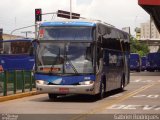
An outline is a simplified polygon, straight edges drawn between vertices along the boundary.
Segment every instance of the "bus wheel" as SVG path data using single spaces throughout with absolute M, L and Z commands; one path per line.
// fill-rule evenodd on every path
M 135 71 L 139 72 L 142 70 L 138 69 Z
M 105 95 L 105 87 L 104 82 L 101 82 L 100 89 L 100 90 L 97 96 L 98 98 L 99 99 L 103 99 Z
M 57 98 L 57 94 L 53 94 L 49 93 L 48 95 L 49 99 L 54 100 Z

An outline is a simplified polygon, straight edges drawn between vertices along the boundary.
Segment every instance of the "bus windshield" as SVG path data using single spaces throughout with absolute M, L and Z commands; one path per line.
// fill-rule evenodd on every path
M 24 54 L 29 54 L 32 46 L 32 43 L 29 41 L 7 41 L 3 42 L 3 44 L 1 50 L 1 54 L 9 55 Z
M 40 29 L 39 36 L 40 40 L 93 40 L 93 27 L 41 27 Z
M 37 48 L 37 57 L 38 69 L 37 67 L 38 72 L 50 73 L 65 74 L 74 74 L 78 73 L 80 74 L 89 73 L 93 73 L 93 64 L 92 51 L 94 50 L 88 50 L 88 48 L 91 48 L 91 43 L 76 43 L 68 42 L 62 43 L 54 42 L 43 42 L 42 44 L 41 42 Z M 90 56 L 85 56 L 88 55 Z M 91 59 L 88 59 L 89 58 Z

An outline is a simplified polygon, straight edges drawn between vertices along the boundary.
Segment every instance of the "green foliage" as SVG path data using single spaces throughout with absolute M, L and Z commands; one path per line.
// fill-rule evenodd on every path
M 130 52 L 133 53 L 137 53 L 141 56 L 145 56 L 149 53 L 149 49 L 147 44 L 143 43 L 141 43 L 135 38 L 131 37 L 130 40 Z

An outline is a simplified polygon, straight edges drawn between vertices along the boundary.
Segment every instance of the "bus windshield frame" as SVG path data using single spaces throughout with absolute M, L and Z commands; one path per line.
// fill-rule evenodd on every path
M 37 73 L 41 73 L 48 74 L 48 73 L 56 75 L 68 75 L 73 74 L 71 75 L 86 74 L 93 74 L 95 73 L 94 68 L 94 52 L 95 48 L 93 44 L 93 41 L 54 41 L 54 42 L 50 40 L 41 40 L 38 46 L 37 47 L 36 66 L 36 69 Z

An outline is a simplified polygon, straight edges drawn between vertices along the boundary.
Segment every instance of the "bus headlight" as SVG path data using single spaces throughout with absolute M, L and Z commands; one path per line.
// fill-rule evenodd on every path
M 82 81 L 84 82 L 79 82 L 80 85 L 89 85 L 94 83 L 94 81 Z
M 43 80 L 36 80 L 36 82 L 37 84 L 46 85 L 48 84 L 48 82 Z

